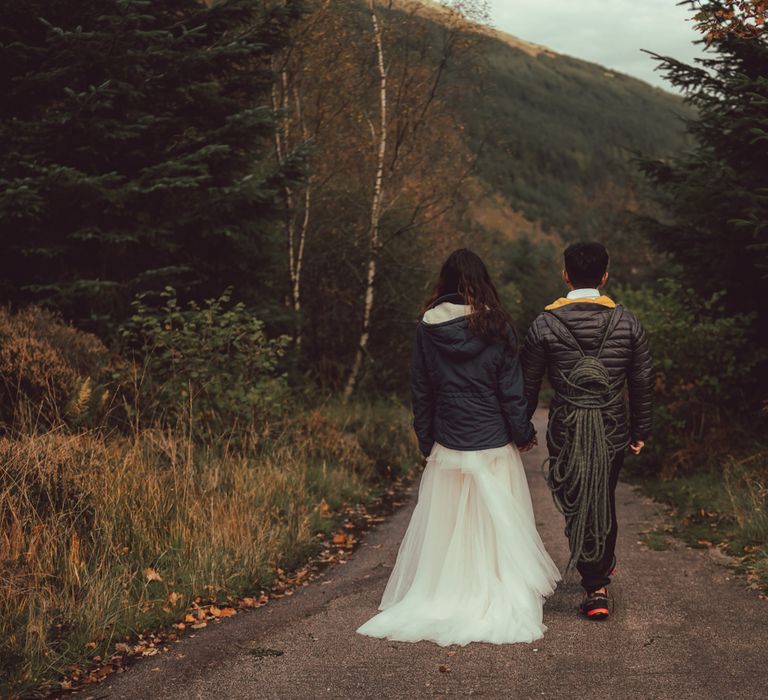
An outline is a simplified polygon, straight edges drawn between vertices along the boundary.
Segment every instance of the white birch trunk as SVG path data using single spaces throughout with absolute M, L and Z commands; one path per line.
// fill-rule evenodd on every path
M 375 137 L 378 142 L 374 188 L 371 205 L 369 232 L 369 248 L 361 334 L 350 373 L 343 394 L 344 402 L 350 398 L 356 387 L 368 348 L 372 312 L 374 305 L 374 293 L 380 244 L 380 224 L 384 187 L 384 175 L 387 147 L 387 72 L 385 62 L 382 28 L 377 15 L 375 1 L 369 0 L 368 5 L 372 23 L 374 44 L 376 51 L 379 86 L 379 129 Z
M 303 212 L 301 225 L 297 233 L 297 225 L 294 209 L 296 199 L 294 191 L 288 183 L 284 185 L 283 195 L 286 208 L 285 228 L 287 244 L 290 293 L 289 306 L 297 314 L 295 343 L 300 350 L 302 337 L 302 325 L 299 316 L 301 309 L 301 279 L 306 239 L 309 227 L 312 196 L 311 183 L 307 183 L 303 199 Z M 275 115 L 280 114 L 275 130 L 275 143 L 277 160 L 281 166 L 286 162 L 291 144 L 291 130 L 290 95 L 294 95 L 295 111 L 302 137 L 306 142 L 308 135 L 301 106 L 301 94 L 295 85 L 291 91 L 287 71 L 284 66 L 280 71 L 280 84 L 272 83 L 272 107 Z

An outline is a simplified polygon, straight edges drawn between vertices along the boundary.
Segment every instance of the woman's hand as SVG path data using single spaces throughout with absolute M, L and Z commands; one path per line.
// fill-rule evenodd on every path
M 538 443 L 537 435 L 534 432 L 534 434 L 530 441 L 523 445 L 518 445 L 518 450 L 521 454 L 529 451 L 533 449 Z

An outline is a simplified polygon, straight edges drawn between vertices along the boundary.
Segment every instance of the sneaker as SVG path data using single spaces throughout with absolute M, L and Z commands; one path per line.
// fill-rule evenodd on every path
M 609 615 L 609 601 L 607 593 L 599 593 L 595 592 L 586 595 L 580 606 L 580 610 L 591 620 L 605 620 Z

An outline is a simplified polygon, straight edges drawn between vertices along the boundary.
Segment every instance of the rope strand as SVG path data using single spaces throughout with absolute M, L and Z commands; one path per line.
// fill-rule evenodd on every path
M 595 357 L 585 355 L 581 347 L 564 324 L 553 316 L 567 333 L 569 344 L 574 344 L 582 355 L 568 373 L 560 372 L 567 391 L 559 397 L 564 402 L 551 413 L 548 429 L 548 440 L 558 456 L 547 460 L 549 467 L 546 478 L 556 505 L 565 518 L 565 533 L 569 541 L 570 553 L 566 573 L 570 572 L 578 561 L 593 562 L 602 560 L 608 535 L 612 526 L 609 495 L 610 468 L 616 455 L 611 438 L 616 430 L 616 425 L 606 426 L 605 409 L 623 398 L 618 383 L 611 382 L 607 367 L 598 359 L 614 326 L 615 309 L 608 320 L 602 342 Z M 564 427 L 563 445 L 557 445 L 553 432 L 553 427 L 561 413 Z

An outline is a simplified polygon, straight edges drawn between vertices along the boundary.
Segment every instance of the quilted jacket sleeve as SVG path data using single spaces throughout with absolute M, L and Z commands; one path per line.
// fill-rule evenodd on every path
M 433 425 L 435 410 L 434 394 L 425 362 L 423 328 L 419 325 L 416 332 L 416 337 L 410 367 L 410 378 L 413 415 L 413 425 L 418 441 L 420 450 L 424 456 L 428 456 L 434 443 Z
M 641 440 L 646 441 L 651 433 L 653 404 L 654 371 L 646 333 L 638 319 L 634 318 L 632 332 L 632 356 L 628 373 L 629 406 L 630 410 L 630 433 L 632 441 Z
M 546 353 L 537 326 L 538 318 L 531 326 L 526 336 L 521 356 L 521 360 L 524 380 L 524 395 L 526 400 L 529 420 L 533 415 L 537 406 L 541 386 L 546 369 Z
M 518 445 L 525 445 L 532 439 L 535 433 L 535 429 L 529 418 L 529 413 L 524 394 L 524 387 L 522 371 L 516 341 L 512 337 L 509 346 L 503 354 L 498 379 L 498 399 L 513 441 Z

